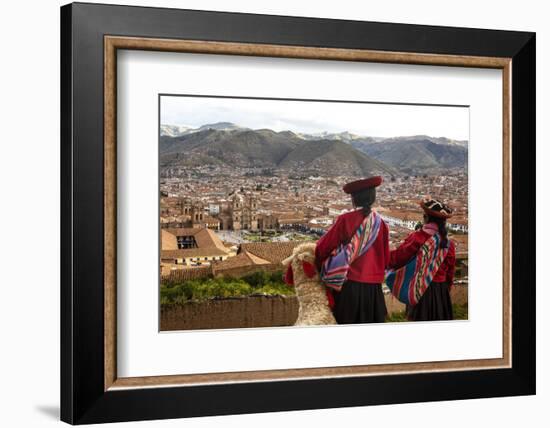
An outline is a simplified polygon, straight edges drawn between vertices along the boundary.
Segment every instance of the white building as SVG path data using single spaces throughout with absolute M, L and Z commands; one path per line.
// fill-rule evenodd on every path
M 414 230 L 416 225 L 418 222 L 417 220 L 403 219 L 401 219 L 382 214 L 380 214 L 381 218 L 390 226 L 398 226 L 406 228 L 410 230 Z
M 457 232 L 468 233 L 468 228 L 467 224 L 448 224 L 448 226 L 449 230 Z

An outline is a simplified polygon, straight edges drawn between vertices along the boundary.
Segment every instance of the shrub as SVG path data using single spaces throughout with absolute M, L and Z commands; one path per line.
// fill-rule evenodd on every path
M 282 295 L 290 295 L 294 294 L 294 289 L 283 283 L 282 276 L 282 272 L 267 272 L 262 271 L 253 273 L 241 278 L 224 277 L 208 278 L 189 280 L 182 283 L 162 283 L 160 289 L 160 300 L 161 304 L 185 303 L 190 300 L 202 300 L 216 298 L 244 297 L 253 294 Z
M 255 290 L 257 293 L 271 295 L 282 295 L 287 296 L 295 294 L 294 288 L 288 286 L 285 284 L 269 283 L 260 287 Z
M 258 271 L 239 278 L 243 281 L 247 283 L 252 287 L 256 288 L 261 286 L 267 282 L 267 279 L 268 273 L 263 271 Z

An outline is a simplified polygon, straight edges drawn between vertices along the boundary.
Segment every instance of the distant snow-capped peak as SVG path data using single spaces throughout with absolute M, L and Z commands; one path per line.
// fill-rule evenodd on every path
M 249 128 L 244 128 L 230 122 L 216 122 L 218 123 L 206 124 L 201 126 L 197 128 L 185 125 L 181 125 L 163 124 L 160 128 L 161 136 L 177 137 L 185 135 L 202 131 L 211 130 L 224 131 L 245 130 Z
M 314 140 L 323 139 L 338 140 L 342 141 L 347 142 L 357 139 L 362 138 L 361 136 L 346 131 L 338 133 L 334 133 L 323 131 L 324 132 L 315 133 L 311 134 L 303 133 L 296 134 L 301 138 L 307 140 Z
M 177 137 L 189 133 L 189 131 L 193 130 L 193 128 L 189 126 L 185 125 L 170 125 L 164 124 L 160 126 L 161 137 L 162 136 Z
M 225 131 L 235 130 L 248 129 L 239 126 L 231 122 L 218 122 L 216 123 L 203 125 L 199 128 L 196 130 L 200 131 L 212 129 L 212 130 Z

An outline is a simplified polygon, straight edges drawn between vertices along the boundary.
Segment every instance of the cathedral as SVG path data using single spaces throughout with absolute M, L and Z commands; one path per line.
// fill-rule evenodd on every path
M 248 193 L 242 190 L 231 192 L 226 200 L 218 204 L 212 202 L 208 208 L 202 202 L 188 198 L 181 198 L 173 205 L 172 212 L 177 215 L 177 219 L 162 225 L 165 227 L 204 227 L 216 230 L 249 230 L 254 231 L 259 230 L 261 222 L 258 213 L 258 206 L 256 197 L 252 193 Z M 171 210 L 166 209 L 160 213 L 166 216 Z
M 228 200 L 227 213 L 226 211 L 227 216 L 230 221 L 227 228 L 233 230 L 258 230 L 257 201 L 255 196 L 241 191 L 237 191 L 230 194 Z

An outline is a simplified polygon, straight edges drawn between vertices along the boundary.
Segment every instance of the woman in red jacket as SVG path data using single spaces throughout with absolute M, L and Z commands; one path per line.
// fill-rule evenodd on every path
M 425 242 L 436 232 L 440 234 L 442 248 L 448 248 L 445 258 L 433 276 L 432 281 L 425 292 L 416 305 L 407 307 L 407 316 L 409 320 L 418 321 L 445 320 L 453 320 L 452 305 L 450 295 L 450 288 L 453 282 L 455 267 L 455 244 L 447 238 L 446 220 L 452 216 L 452 210 L 440 201 L 431 199 L 419 203 L 424 211 L 424 225 L 418 230 L 410 234 L 401 245 L 390 253 L 390 259 L 389 268 L 396 269 L 402 267 L 414 257 Z
M 381 285 L 384 279 L 385 270 L 389 260 L 389 234 L 387 225 L 381 220 L 377 235 L 372 244 L 365 253 L 356 258 L 350 265 L 345 282 L 339 292 L 334 291 L 334 306 L 333 310 L 337 323 L 342 324 L 384 322 L 387 312 Z M 378 176 L 356 181 L 344 185 L 343 191 L 351 195 L 353 204 L 356 210 L 340 215 L 328 231 L 321 237 L 316 246 L 316 263 L 320 272 L 322 264 L 340 244 L 347 244 L 363 221 L 370 214 L 376 195 L 376 187 L 382 183 L 382 177 Z

